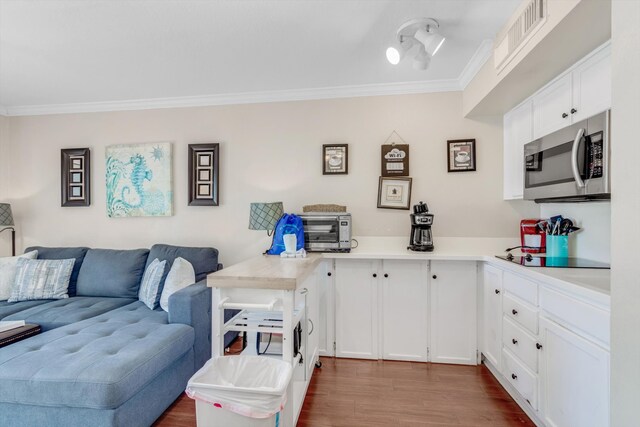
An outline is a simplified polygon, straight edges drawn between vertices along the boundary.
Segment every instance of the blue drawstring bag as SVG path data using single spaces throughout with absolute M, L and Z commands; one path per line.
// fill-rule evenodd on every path
M 297 250 L 304 248 L 304 231 L 302 218 L 294 214 L 287 214 L 285 213 L 279 220 L 276 225 L 271 248 L 266 253 L 270 255 L 278 255 L 285 251 L 284 240 L 283 236 L 287 234 L 292 234 L 296 235 L 297 242 L 296 249 Z

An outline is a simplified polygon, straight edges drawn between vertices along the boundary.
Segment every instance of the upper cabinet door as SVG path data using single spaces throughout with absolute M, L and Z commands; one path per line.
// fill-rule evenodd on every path
M 504 164 L 503 198 L 506 200 L 523 199 L 524 171 L 524 145 L 533 140 L 533 123 L 532 100 L 528 100 L 505 115 L 504 120 L 504 154 L 503 158 Z
M 589 58 L 583 63 L 576 67 L 573 73 L 573 101 L 571 111 L 574 122 L 582 120 L 611 108 L 611 50 L 609 45 Z
M 534 140 L 571 124 L 572 86 L 572 77 L 570 72 L 541 91 L 533 97 L 533 117 L 534 119 L 533 134 Z

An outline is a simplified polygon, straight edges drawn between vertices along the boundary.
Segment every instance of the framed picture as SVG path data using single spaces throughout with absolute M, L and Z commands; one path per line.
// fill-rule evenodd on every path
M 219 206 L 219 143 L 206 143 L 204 144 L 190 144 L 188 147 L 189 190 L 189 206 Z
M 451 140 L 447 141 L 448 147 L 447 153 L 448 155 L 448 172 L 459 172 L 476 171 L 476 149 L 475 147 L 476 143 L 475 139 L 466 139 L 464 140 Z
M 328 144 L 323 146 L 323 175 L 348 174 L 348 144 Z
M 79 148 L 77 149 L 61 149 L 61 207 L 77 207 L 90 205 L 90 148 Z
M 409 144 L 390 144 L 390 145 L 381 145 L 381 175 L 386 177 L 389 176 L 409 176 Z
M 412 178 L 408 177 L 383 177 L 379 177 L 378 202 L 377 207 L 379 208 L 396 209 L 409 210 L 411 197 Z
M 173 210 L 172 143 L 168 142 L 152 143 L 120 144 L 107 146 L 105 151 L 106 159 L 106 185 L 107 215 L 111 218 L 129 217 L 172 216 Z

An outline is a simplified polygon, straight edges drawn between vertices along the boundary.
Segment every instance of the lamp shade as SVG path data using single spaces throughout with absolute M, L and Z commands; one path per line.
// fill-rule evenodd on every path
M 250 206 L 249 229 L 256 230 L 265 230 L 270 231 L 274 230 L 277 223 L 284 213 L 282 202 L 272 202 L 270 203 L 251 203 Z
M 0 203 L 0 227 L 14 227 L 14 222 L 11 209 L 11 205 L 7 203 Z

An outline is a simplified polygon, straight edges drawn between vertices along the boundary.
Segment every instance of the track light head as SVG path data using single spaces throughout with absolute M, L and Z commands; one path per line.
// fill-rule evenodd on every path
M 439 29 L 439 23 L 435 20 L 431 18 L 420 18 L 408 21 L 399 28 L 396 35 L 397 39 L 396 43 L 387 49 L 386 53 L 387 59 L 391 64 L 395 65 L 399 63 L 411 47 L 416 44 L 420 47 L 416 54 L 413 66 L 417 69 L 425 71 L 428 67 L 432 56 L 436 55 L 446 39 L 436 31 Z

